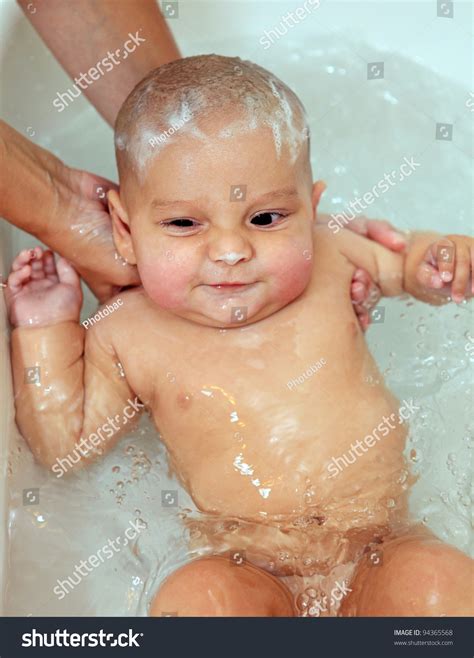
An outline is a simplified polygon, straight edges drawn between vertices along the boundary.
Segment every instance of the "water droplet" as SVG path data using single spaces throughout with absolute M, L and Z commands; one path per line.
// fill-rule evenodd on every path
M 310 600 L 307 594 L 305 593 L 300 593 L 297 598 L 296 600 L 296 604 L 298 608 L 302 611 L 306 610 L 308 606 Z

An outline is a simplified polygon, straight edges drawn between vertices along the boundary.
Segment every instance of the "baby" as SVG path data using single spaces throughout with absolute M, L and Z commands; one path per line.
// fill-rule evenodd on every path
M 120 419 L 135 397 L 150 411 L 168 451 L 171 465 L 204 516 L 188 521 L 195 559 L 166 578 L 150 605 L 150 614 L 189 616 L 286 616 L 314 614 L 315 590 L 308 585 L 339 574 L 343 565 L 354 565 L 341 593 L 340 615 L 376 616 L 471 615 L 473 601 L 467 584 L 472 562 L 463 553 L 440 542 L 424 528 L 411 527 L 407 518 L 408 471 L 403 455 L 407 419 L 417 408 L 413 401 L 398 402 L 385 387 L 356 318 L 348 290 L 355 267 L 365 268 L 387 297 L 409 293 L 427 302 L 442 303 L 446 288 L 456 301 L 470 294 L 472 239 L 456 236 L 416 235 L 405 255 L 395 254 L 345 229 L 316 225 L 316 211 L 325 183 L 312 181 L 308 128 L 303 107 L 293 92 L 272 74 L 248 61 L 211 55 L 177 60 L 151 72 L 129 95 L 116 121 L 116 148 L 121 190 L 108 192 L 116 248 L 123 260 L 137 265 L 143 286 L 118 294 L 95 322 L 82 326 L 79 321 L 82 299 L 79 276 L 67 262 L 37 248 L 16 257 L 5 294 L 12 326 L 12 358 L 18 426 L 38 461 L 57 472 L 65 463 L 83 465 L 112 447 L 120 435 Z M 293 601 L 297 578 L 309 589 Z M 40 378 L 29 384 L 31 368 L 39 368 Z M 419 281 L 431 281 L 430 292 Z

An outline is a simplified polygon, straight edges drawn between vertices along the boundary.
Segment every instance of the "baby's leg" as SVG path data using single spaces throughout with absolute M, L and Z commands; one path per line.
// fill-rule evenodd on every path
M 292 594 L 280 581 L 270 574 L 246 562 L 239 565 L 227 558 L 214 556 L 197 559 L 178 569 L 164 581 L 153 600 L 149 612 L 150 616 L 165 616 L 169 615 L 185 617 L 193 616 L 212 617 L 237 617 L 241 616 L 284 617 L 295 616 Z
M 474 614 L 473 595 L 473 561 L 460 551 L 440 541 L 425 529 L 419 528 L 379 546 L 373 563 L 365 559 L 360 565 L 350 586 L 352 591 L 343 602 L 339 614 L 345 616 L 467 616 Z

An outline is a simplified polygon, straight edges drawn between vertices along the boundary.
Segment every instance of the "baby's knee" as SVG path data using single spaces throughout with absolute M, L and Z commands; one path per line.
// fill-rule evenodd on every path
M 471 615 L 473 611 L 472 588 L 465 585 L 472 582 L 473 572 L 473 561 L 460 551 L 435 539 L 423 539 L 413 538 L 405 540 L 395 540 L 381 550 L 377 566 L 363 566 L 355 578 L 353 592 L 341 609 L 342 615 L 373 616 L 462 616 Z
M 282 583 L 270 574 L 248 563 L 238 565 L 229 559 L 215 556 L 194 560 L 174 572 L 162 583 L 151 604 L 149 612 L 150 616 L 201 616 L 205 617 L 222 616 L 230 617 L 247 616 L 295 616 L 292 594 Z

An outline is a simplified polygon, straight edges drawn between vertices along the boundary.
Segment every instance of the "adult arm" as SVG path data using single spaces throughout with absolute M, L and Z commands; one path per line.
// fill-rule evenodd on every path
M 73 264 L 99 299 L 104 300 L 113 295 L 117 287 L 137 284 L 139 280 L 136 268 L 123 263 L 117 256 L 113 242 L 106 200 L 106 191 L 115 186 L 112 182 L 84 171 L 69 168 L 51 153 L 34 144 L 5 123 L 0 120 L 0 215 L 19 228 L 30 233 Z
M 135 85 L 151 70 L 167 62 L 179 59 L 181 55 L 167 24 L 160 12 L 156 0 L 43 0 L 32 14 L 27 7 L 35 4 L 28 0 L 17 0 L 26 15 L 43 40 L 72 79 L 77 78 L 81 73 L 87 76 L 81 80 L 83 92 L 108 123 L 112 125 L 123 102 Z M 103 74 L 93 81 L 86 73 L 105 58 L 109 61 L 106 71 L 102 65 Z M 136 48 L 125 56 L 124 45 L 131 35 L 136 36 Z

